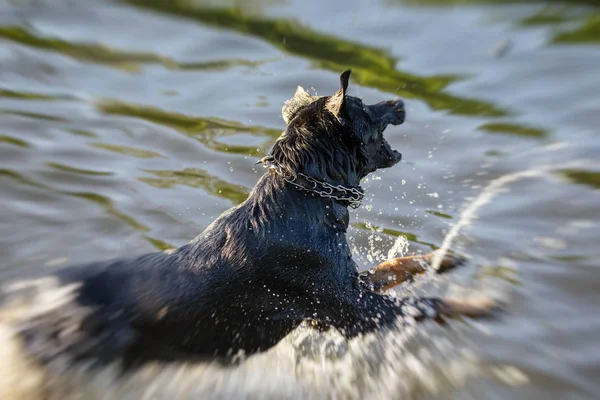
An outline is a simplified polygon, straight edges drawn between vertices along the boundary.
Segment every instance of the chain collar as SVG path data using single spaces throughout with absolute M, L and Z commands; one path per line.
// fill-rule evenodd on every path
M 273 156 L 267 156 L 258 161 L 257 164 L 262 163 L 263 167 L 281 176 L 286 181 L 300 190 L 314 193 L 325 198 L 330 198 L 342 202 L 347 202 L 347 205 L 354 209 L 359 207 L 364 196 L 364 191 L 360 186 L 356 187 L 348 187 L 341 185 L 334 185 L 321 181 L 302 173 L 297 173 L 296 176 L 289 177 L 285 175 L 280 166 L 275 163 Z M 299 176 L 306 181 L 306 186 L 297 181 Z

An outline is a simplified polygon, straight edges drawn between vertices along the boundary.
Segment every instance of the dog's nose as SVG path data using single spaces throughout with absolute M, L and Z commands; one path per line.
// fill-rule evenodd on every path
M 404 108 L 404 103 L 401 99 L 397 98 L 391 101 L 391 103 L 397 108 L 405 109 Z
M 390 107 L 394 117 L 390 123 L 394 125 L 398 125 L 403 123 L 405 119 L 405 115 L 404 102 L 399 99 L 395 99 L 390 101 Z

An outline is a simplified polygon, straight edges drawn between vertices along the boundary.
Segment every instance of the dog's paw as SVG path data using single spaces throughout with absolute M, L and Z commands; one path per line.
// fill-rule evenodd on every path
M 442 299 L 440 305 L 440 314 L 449 318 L 463 316 L 474 318 L 486 318 L 494 316 L 503 310 L 504 306 L 498 301 L 486 297 L 477 298 L 464 300 L 448 299 Z
M 467 259 L 466 257 L 458 254 L 446 251 L 443 255 L 439 249 L 434 252 L 430 253 L 431 257 L 429 261 L 430 265 L 434 262 L 437 258 L 442 257 L 442 258 L 436 271 L 439 274 L 445 273 L 458 267 L 466 263 Z

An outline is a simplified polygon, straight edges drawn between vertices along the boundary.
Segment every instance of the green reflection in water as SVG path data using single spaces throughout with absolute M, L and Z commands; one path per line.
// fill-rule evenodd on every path
M 0 89 L 0 97 L 5 98 L 17 99 L 28 100 L 51 101 L 62 100 L 69 100 L 74 98 L 72 96 L 64 95 L 57 96 L 53 95 L 40 94 L 36 93 L 15 91 L 7 89 Z
M 534 14 L 521 20 L 520 24 L 524 26 L 550 25 L 563 23 L 571 20 L 571 16 L 567 13 L 568 9 L 564 7 L 557 9 L 551 7 L 547 7 Z
M 478 127 L 478 131 L 479 130 L 491 133 L 496 133 L 514 135 L 525 137 L 536 138 L 542 138 L 548 136 L 548 131 L 537 128 L 514 124 L 508 123 L 488 123 Z
M 59 190 L 47 185 L 35 181 L 21 174 L 11 170 L 5 169 L 0 169 L 0 176 L 8 177 L 17 182 L 24 185 L 33 186 L 37 188 L 57 194 L 75 197 L 90 201 L 96 204 L 101 205 L 107 214 L 111 215 L 124 222 L 136 230 L 143 232 L 147 232 L 151 229 L 134 218 L 118 210 L 114 205 L 110 199 L 102 195 L 86 192 L 78 192 Z
M 162 251 L 172 250 L 177 248 L 178 247 L 167 242 L 145 235 L 144 238 L 157 249 L 157 250 Z
M 0 114 L 4 114 L 24 117 L 34 119 L 57 122 L 68 122 L 68 120 L 60 117 L 44 114 L 14 110 L 1 109 Z
M 22 147 L 26 148 L 31 146 L 29 143 L 23 140 L 9 136 L 4 135 L 0 135 L 0 143 L 7 143 L 16 146 Z
M 95 176 L 109 176 L 114 174 L 110 172 L 95 171 L 85 169 L 81 169 L 62 164 L 54 162 L 49 162 L 45 164 L 54 169 L 60 170 L 66 172 L 74 173 L 79 174 Z
M 95 193 L 79 192 L 61 192 L 69 195 L 80 198 L 85 199 L 98 204 L 102 206 L 107 213 L 125 222 L 133 228 L 139 231 L 146 232 L 150 231 L 149 227 L 139 222 L 132 217 L 116 209 L 110 199 L 104 196 Z
M 563 262 L 575 262 L 584 261 L 588 259 L 589 258 L 584 256 L 578 255 L 566 255 L 562 256 L 553 256 L 552 259 Z
M 431 210 L 426 210 L 427 213 L 433 215 L 446 219 L 453 219 L 453 217 L 451 215 L 437 211 Z
M 505 157 L 510 155 L 510 153 L 505 152 L 497 150 L 488 150 L 490 151 L 486 151 L 484 154 L 489 157 Z
M 230 29 L 251 36 L 258 37 L 285 52 L 309 59 L 314 62 L 317 67 L 339 72 L 352 67 L 354 80 L 360 84 L 405 97 L 421 99 L 434 109 L 447 111 L 453 114 L 491 116 L 503 116 L 509 112 L 483 101 L 453 96 L 442 91 L 447 85 L 461 78 L 454 76 L 443 76 L 423 77 L 396 70 L 397 60 L 384 50 L 359 44 L 336 37 L 317 32 L 294 21 L 282 19 L 269 19 L 245 13 L 238 9 L 222 9 L 197 6 L 194 1 L 186 0 L 167 2 L 160 0 L 121 0 L 129 4 L 163 13 L 191 19 L 206 25 Z
M 14 171 L 7 169 L 0 169 L 0 176 L 13 179 L 15 181 L 21 184 L 43 188 L 47 188 L 46 186 L 38 183 Z
M 271 146 L 276 138 L 281 134 L 280 130 L 257 126 L 247 126 L 234 121 L 229 121 L 217 118 L 188 116 L 184 114 L 166 111 L 158 108 L 113 101 L 104 101 L 97 104 L 98 109 L 108 114 L 125 116 L 138 118 L 174 129 L 197 140 L 205 146 L 216 151 L 239 154 L 250 155 L 262 154 Z M 258 146 L 232 145 L 218 142 L 217 138 L 238 133 L 244 133 L 265 138 L 265 142 Z
M 592 187 L 596 189 L 600 189 L 600 172 L 594 172 L 585 170 L 575 169 L 569 169 L 560 171 L 561 175 L 566 177 L 573 182 L 585 185 Z
M 89 131 L 88 131 L 77 129 L 72 129 L 67 131 L 69 132 L 79 136 L 89 137 L 94 138 L 99 136 Z
M 355 228 L 366 231 L 373 232 L 382 233 L 391 236 L 395 237 L 404 236 L 408 241 L 424 245 L 428 247 L 433 250 L 439 249 L 437 248 L 439 247 L 431 243 L 420 241 L 416 235 L 408 232 L 405 232 L 388 228 L 384 228 L 373 226 L 373 225 L 361 222 L 357 222 L 350 224 Z
M 156 152 L 148 150 L 140 149 L 135 148 L 126 146 L 109 144 L 96 142 L 89 145 L 97 148 L 130 156 L 138 158 L 151 158 L 164 157 Z
M 212 194 L 229 200 L 236 204 L 243 202 L 247 198 L 249 191 L 245 188 L 239 185 L 235 185 L 225 181 L 216 176 L 209 174 L 203 170 L 195 168 L 188 168 L 179 171 L 159 170 L 143 170 L 155 177 L 140 177 L 138 180 L 149 185 L 159 188 L 171 188 L 178 185 L 182 185 L 194 188 L 201 188 L 207 192 Z
M 600 44 L 600 13 L 597 8 L 600 4 L 599 0 L 559 0 L 551 1 L 529 0 L 400 0 L 404 3 L 419 6 L 446 6 L 488 4 L 503 5 L 518 4 L 526 2 L 542 4 L 545 6 L 534 14 L 526 17 L 518 23 L 523 26 L 554 25 L 571 21 L 580 23 L 580 26 L 569 31 L 557 34 L 552 40 L 553 43 L 561 43 L 565 44 L 574 43 Z M 590 6 L 592 8 L 581 8 L 582 5 Z M 399 0 L 389 0 L 393 3 Z
M 214 61 L 200 62 L 178 63 L 177 67 L 182 70 L 212 70 L 216 71 L 229 69 L 229 68 L 237 66 L 254 67 L 261 65 L 273 60 L 269 59 L 258 61 L 252 61 L 237 59 L 231 60 L 218 60 Z
M 120 69 L 129 72 L 137 72 L 143 64 L 159 64 L 171 69 L 204 70 L 221 70 L 236 66 L 254 66 L 268 61 L 253 62 L 244 60 L 221 60 L 206 62 L 180 63 L 168 57 L 144 52 L 128 52 L 114 49 L 105 45 L 92 43 L 73 43 L 57 38 L 45 37 L 20 26 L 0 26 L 0 38 L 38 49 L 55 52 L 77 60 L 96 63 Z
M 596 44 L 600 44 L 600 12 L 597 12 L 588 17 L 588 18 L 581 26 L 571 31 L 558 34 L 553 41 L 555 43 L 567 43 Z
M 47 185 L 35 181 L 21 174 L 11 170 L 5 169 L 0 169 L 0 177 L 6 177 L 21 184 L 35 187 L 42 190 L 62 195 L 71 196 L 86 200 L 98 205 L 102 206 L 106 213 L 116 218 L 125 223 L 134 229 L 141 232 L 149 232 L 151 229 L 144 224 L 139 222 L 135 218 L 124 213 L 118 210 L 110 199 L 102 195 L 85 192 L 75 192 L 59 190 Z M 160 239 L 144 235 L 144 239 L 148 241 L 153 247 L 160 251 L 175 249 L 177 247 Z M 75 169 L 71 167 L 67 167 L 67 171 L 71 172 L 76 171 L 79 173 L 84 170 Z M 89 174 L 90 171 L 84 171 L 85 174 Z M 53 167 L 61 164 L 52 164 Z M 99 173 L 91 171 L 94 175 Z

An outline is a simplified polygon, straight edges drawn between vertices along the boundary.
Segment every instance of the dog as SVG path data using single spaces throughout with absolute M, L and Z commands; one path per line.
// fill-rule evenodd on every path
M 438 298 L 394 298 L 384 292 L 424 271 L 435 255 L 395 258 L 359 274 L 346 239 L 350 208 L 359 206 L 364 194 L 360 181 L 375 170 L 395 166 L 403 157 L 382 137 L 386 126 L 403 124 L 405 113 L 403 102 L 396 99 L 369 105 L 347 94 L 350 70 L 340 75 L 341 88 L 331 96 L 311 96 L 299 86 L 294 97 L 284 104 L 282 112 L 287 127 L 275 143 L 269 155 L 260 160 L 266 171 L 243 203 L 226 211 L 189 243 L 173 251 L 149 254 L 65 269 L 37 282 L 34 293 L 30 287 L 13 287 L 12 291 L 23 292 L 24 303 L 13 303 L 0 318 L 2 335 L 12 337 L 14 351 L 24 354 L 24 362 L 41 370 L 66 371 L 74 365 L 83 365 L 91 369 L 117 363 L 124 373 L 149 361 L 204 360 L 231 360 L 241 354 L 249 355 L 269 349 L 305 320 L 319 329 L 335 328 L 348 338 L 393 326 L 402 318 L 416 320 L 465 315 L 476 317 L 489 314 L 491 306 Z M 449 254 L 442 259 L 440 273 L 452 269 L 463 261 L 460 257 Z

